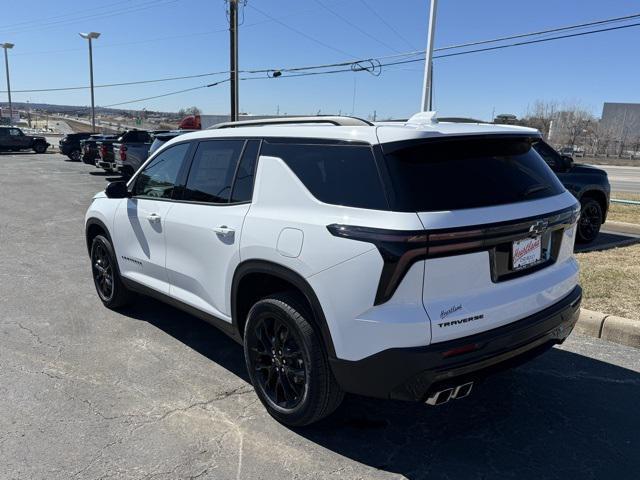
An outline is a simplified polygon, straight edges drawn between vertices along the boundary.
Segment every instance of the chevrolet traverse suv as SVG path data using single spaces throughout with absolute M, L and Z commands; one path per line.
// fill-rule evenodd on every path
M 96 291 L 107 308 L 120 308 L 135 299 L 135 292 L 153 296 L 213 323 L 243 345 L 247 369 L 258 397 L 272 416 L 286 425 L 309 425 L 335 410 L 346 392 L 384 398 L 419 401 L 434 405 L 467 396 L 476 382 L 492 372 L 531 358 L 567 338 L 575 323 L 581 299 L 577 262 L 572 255 L 580 204 L 563 186 L 531 145 L 540 139 L 538 131 L 521 127 L 438 122 L 425 112 L 403 123 L 377 125 L 351 117 L 306 117 L 229 123 L 178 136 L 158 149 L 127 182 L 115 182 L 95 196 L 86 216 L 86 239 Z

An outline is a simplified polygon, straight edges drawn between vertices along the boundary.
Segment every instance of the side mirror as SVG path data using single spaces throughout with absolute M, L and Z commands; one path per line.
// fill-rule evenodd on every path
M 110 182 L 107 186 L 105 190 L 106 196 L 113 199 L 127 198 L 131 196 L 130 192 L 128 190 L 126 182 L 122 181 L 117 181 L 113 182 Z
M 570 156 L 566 155 L 562 155 L 561 157 L 563 161 L 565 169 L 567 170 L 571 169 L 573 162 L 573 158 Z

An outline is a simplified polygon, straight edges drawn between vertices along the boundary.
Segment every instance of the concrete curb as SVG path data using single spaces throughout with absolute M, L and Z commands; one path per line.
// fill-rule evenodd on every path
M 610 231 L 618 233 L 624 233 L 631 234 L 640 235 L 640 225 L 632 223 L 621 222 L 613 221 L 607 221 L 601 226 L 602 230 Z
M 589 310 L 582 308 L 577 322 L 575 328 L 576 332 L 617 343 L 637 348 L 640 348 L 640 321 L 605 314 Z

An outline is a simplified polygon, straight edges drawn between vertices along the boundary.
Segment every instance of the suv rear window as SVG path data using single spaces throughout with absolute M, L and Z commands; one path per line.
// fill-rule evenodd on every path
M 330 204 L 370 209 L 387 210 L 388 206 L 371 147 L 363 145 L 303 144 L 275 143 L 264 142 L 260 154 L 264 156 L 274 156 L 282 159 L 304 184 L 314 197 L 322 202 Z
M 531 145 L 531 138 L 487 138 L 455 139 L 392 143 L 384 145 L 385 159 L 394 189 L 398 209 L 405 211 L 443 211 L 493 206 L 549 197 L 562 193 L 564 188 L 555 175 Z

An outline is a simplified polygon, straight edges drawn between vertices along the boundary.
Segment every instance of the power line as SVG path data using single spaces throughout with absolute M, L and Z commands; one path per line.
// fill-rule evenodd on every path
M 378 38 L 347 19 L 334 10 L 323 3 L 319 0 L 315 0 L 315 2 L 326 10 L 340 20 L 353 28 L 370 39 L 376 42 L 390 50 L 398 53 L 398 50 L 392 47 Z
M 3 29 L 0 33 L 4 35 L 9 34 L 16 34 L 23 33 L 35 30 L 40 30 L 50 28 L 55 28 L 64 25 L 72 24 L 84 20 L 98 18 L 107 18 L 140 11 L 145 9 L 162 7 L 180 1 L 178 0 L 172 0 L 158 1 L 154 0 L 133 6 L 124 7 L 120 9 L 98 14 L 93 14 L 81 16 L 74 18 L 65 19 L 33 25 L 13 30 L 9 30 Z
M 213 83 L 189 88 L 149 97 L 111 104 L 109 105 L 103 106 L 100 108 L 108 108 L 116 106 L 134 103 L 138 103 L 144 101 L 165 97 L 178 94 L 196 90 L 200 89 L 207 88 L 221 84 L 229 81 L 229 79 L 225 79 L 218 82 Z
M 423 62 L 425 58 L 406 59 L 383 63 L 381 60 L 386 60 L 425 54 L 423 50 L 390 55 L 342 62 L 297 67 L 253 69 L 249 70 L 239 70 L 239 73 L 251 74 L 268 73 L 267 77 L 246 77 L 241 80 L 269 78 L 269 74 L 276 71 L 283 72 L 304 72 L 290 75 L 284 75 L 283 78 L 316 75 L 345 72 L 369 71 L 371 73 L 372 68 L 365 65 L 370 61 L 374 69 L 389 66 L 419 62 Z M 610 31 L 618 30 L 640 26 L 640 22 L 630 24 L 562 35 L 507 44 L 433 56 L 435 58 L 442 58 L 496 50 L 569 38 Z M 94 88 L 101 88 L 170 81 L 195 78 L 230 73 L 228 70 L 208 73 L 175 77 L 98 85 Z M 66 87 L 47 89 L 13 90 L 17 93 L 31 93 L 86 89 L 90 87 Z M 455 47 L 462 48 L 462 46 L 450 46 L 441 48 L 435 50 L 439 51 L 451 49 Z M 336 67 L 349 67 L 330 70 L 323 69 Z M 486 40 L 481 43 L 488 43 L 496 40 Z M 317 72 L 306 72 L 310 70 L 323 70 Z M 524 34 L 530 36 L 538 33 Z M 0 91 L 1 94 L 7 91 Z
M 343 55 L 353 58 L 358 58 L 338 48 L 332 46 L 316 38 L 309 35 L 304 32 L 293 27 L 283 22 L 251 4 L 246 5 L 252 9 L 272 20 L 284 27 L 316 43 Z
M 360 0 L 360 2 L 390 30 L 399 38 L 406 44 L 411 48 L 415 47 L 395 28 L 388 22 L 372 7 L 364 0 Z
M 12 28 L 19 25 L 26 25 L 48 21 L 62 18 L 67 17 L 72 17 L 78 15 L 79 12 L 77 11 L 72 13 L 67 13 L 46 18 L 34 19 L 29 20 L 20 22 L 14 22 L 9 25 L 1 25 L 0 30 L 4 30 L 8 28 Z M 122 0 L 117 2 L 110 4 L 85 10 L 83 11 L 86 12 L 98 10 L 101 10 L 125 3 L 129 3 L 129 0 Z
M 579 24 L 554 28 L 545 30 L 496 38 L 494 39 L 478 41 L 461 44 L 442 47 L 434 49 L 434 51 L 439 51 L 462 48 L 466 47 L 498 42 L 503 41 L 533 36 L 537 36 L 556 32 L 582 28 L 601 24 L 614 23 L 640 17 L 640 13 L 600 20 Z

